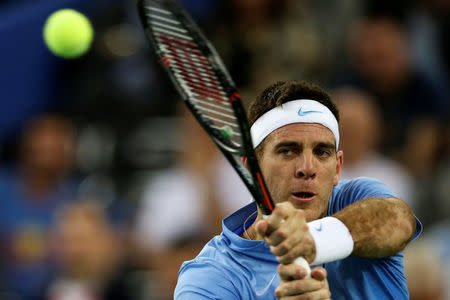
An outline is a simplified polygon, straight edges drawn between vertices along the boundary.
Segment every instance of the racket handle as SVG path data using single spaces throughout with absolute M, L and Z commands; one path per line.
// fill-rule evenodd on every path
M 299 265 L 305 269 L 307 273 L 308 274 L 304 277 L 306 278 L 310 278 L 311 274 L 311 269 L 308 263 L 305 258 L 301 257 L 297 257 L 294 261 L 295 264 Z M 269 215 L 263 215 L 263 219 L 268 219 L 269 217 Z M 283 222 L 284 222 L 284 220 L 280 221 Z
M 311 276 L 311 269 L 308 263 L 305 258 L 301 257 L 297 257 L 294 261 L 295 264 L 299 265 L 304 268 L 307 272 L 307 276 L 306 274 L 305 278 L 310 278 Z

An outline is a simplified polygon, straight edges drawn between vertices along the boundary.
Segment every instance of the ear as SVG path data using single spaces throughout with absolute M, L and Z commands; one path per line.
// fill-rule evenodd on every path
M 339 150 L 336 154 L 337 161 L 336 164 L 336 172 L 334 176 L 333 183 L 335 187 L 338 183 L 340 175 L 343 165 L 344 154 L 342 150 Z

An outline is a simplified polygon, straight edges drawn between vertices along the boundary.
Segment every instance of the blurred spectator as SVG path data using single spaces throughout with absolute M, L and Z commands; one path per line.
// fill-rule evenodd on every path
M 74 161 L 74 151 L 76 142 L 75 129 L 71 122 L 62 116 L 56 115 L 41 115 L 32 120 L 26 127 L 20 143 L 17 165 L 2 170 L 0 177 L 0 192 L 2 196 L 0 216 L 1 261 L 3 265 L 3 277 L 5 284 L 16 297 L 12 299 L 34 299 L 35 294 L 51 271 L 53 262 L 49 248 L 48 234 L 53 220 L 54 212 L 63 204 L 76 199 L 77 195 L 77 185 L 76 180 L 70 177 Z
M 216 21 L 216 26 L 209 29 L 211 38 L 225 62 L 245 99 L 253 97 L 254 93 L 267 84 L 276 80 L 299 78 L 305 78 L 316 81 L 323 81 L 331 74 L 330 67 L 337 59 L 341 62 L 342 42 L 350 25 L 359 13 L 359 1 L 352 0 L 331 2 L 326 0 L 309 0 L 305 1 L 279 0 L 233 0 L 223 2 L 221 18 Z M 333 19 L 333 25 L 329 26 L 328 19 Z
M 445 220 L 450 220 L 450 160 L 450 156 L 446 161 L 441 164 L 440 168 L 437 173 L 436 179 L 431 181 L 435 184 L 434 192 L 435 190 L 435 197 L 437 204 L 437 209 L 429 215 L 434 222 L 438 223 Z
M 238 86 L 244 87 L 250 90 L 255 88 L 255 85 L 265 85 L 261 80 L 270 81 L 272 77 L 280 76 L 281 63 L 279 60 L 277 65 L 273 64 L 275 56 L 278 59 L 280 53 L 291 48 L 286 45 L 290 44 L 292 36 L 284 41 L 285 47 L 277 47 L 278 43 L 274 43 L 274 39 L 281 37 L 283 14 L 287 1 L 263 0 L 261 1 L 243 0 L 222 1 L 222 13 L 217 23 L 216 31 L 212 35 L 212 41 L 224 58 L 226 66 L 229 66 L 231 74 Z M 302 50 L 295 55 L 302 55 Z
M 223 217 L 233 210 L 242 206 L 250 201 L 251 195 L 236 173 L 188 110 L 183 104 L 179 102 L 179 116 L 178 133 L 179 151 L 174 165 L 159 172 L 150 178 L 150 182 L 144 188 L 140 205 L 137 211 L 135 232 L 139 250 L 138 253 L 143 256 L 144 264 L 151 270 L 160 281 L 159 288 L 163 299 L 173 299 L 173 293 L 177 279 L 177 274 L 182 262 L 193 258 L 197 255 L 204 243 L 212 236 L 220 231 Z
M 113 226 L 104 209 L 98 202 L 83 200 L 64 207 L 59 213 L 54 234 L 54 248 L 57 259 L 57 271 L 55 275 L 49 282 L 45 290 L 43 299 L 54 300 L 67 300 L 71 299 L 88 300 L 99 300 L 154 299 L 144 294 L 144 288 L 151 284 L 144 278 L 130 271 L 124 265 L 127 242 L 118 227 Z
M 370 95 L 362 91 L 352 88 L 340 88 L 333 92 L 334 99 L 340 111 L 341 118 L 340 123 L 342 135 L 341 138 L 341 148 L 344 152 L 344 166 L 341 173 L 341 179 L 348 179 L 362 176 L 375 178 L 389 185 L 398 196 L 405 201 L 412 207 L 415 208 L 412 178 L 408 173 L 401 165 L 385 156 L 379 152 L 379 142 L 382 137 L 381 126 L 382 124 L 380 112 L 376 102 Z
M 160 289 L 159 293 L 161 296 L 159 300 L 168 300 L 173 299 L 173 295 L 178 279 L 178 272 L 183 262 L 195 258 L 204 246 L 204 242 L 196 237 L 190 236 L 192 237 L 184 237 L 183 239 L 173 242 L 170 248 L 153 256 L 153 262 L 154 276 L 160 280 Z
M 162 171 L 151 179 L 142 196 L 141 208 L 137 210 L 136 232 L 140 245 L 152 252 L 164 251 L 172 246 L 176 241 L 183 240 L 187 237 L 197 236 L 197 240 L 204 241 L 221 231 L 221 219 L 233 210 L 242 206 L 250 201 L 251 197 L 245 186 L 208 136 L 187 109 L 183 105 L 179 127 L 179 134 L 180 152 L 175 165 Z
M 411 42 L 412 52 L 414 61 L 418 67 L 432 77 L 445 89 L 449 90 L 450 76 L 450 41 L 448 35 L 450 27 L 449 16 L 450 18 L 450 2 L 438 0 L 418 0 L 417 5 L 408 18 L 408 30 Z
M 432 226 L 429 229 L 426 234 L 428 241 L 432 244 L 435 251 L 434 255 L 435 254 L 444 273 L 443 275 L 443 279 L 446 292 L 446 300 L 450 299 L 450 222 L 449 209 L 447 212 L 447 217 L 444 221 L 437 222 Z M 450 201 L 449 197 L 441 199 L 443 201 L 447 201 L 447 206 Z
M 441 264 L 441 260 L 435 247 L 431 240 L 422 239 L 410 245 L 405 249 L 404 254 L 405 275 L 407 279 L 407 284 L 411 300 L 443 300 L 448 299 L 445 294 L 446 292 L 446 283 L 444 269 L 446 267 Z
M 350 56 L 353 69 L 336 80 L 335 84 L 356 86 L 367 91 L 375 96 L 381 108 L 384 134 L 381 143 L 382 152 L 400 161 L 411 170 L 416 177 L 425 178 L 434 170 L 440 158 L 436 153 L 440 148 L 440 140 L 438 134 L 448 111 L 448 95 L 430 78 L 419 70 L 415 69 L 411 60 L 411 55 L 405 30 L 401 23 L 392 17 L 378 15 L 365 18 L 356 29 L 350 43 Z

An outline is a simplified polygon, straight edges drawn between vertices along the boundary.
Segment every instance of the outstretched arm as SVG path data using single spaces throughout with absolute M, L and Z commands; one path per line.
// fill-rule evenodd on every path
M 361 257 L 372 258 L 381 258 L 390 256 L 404 249 L 407 244 L 413 237 L 416 229 L 416 220 L 409 206 L 402 200 L 395 198 L 368 198 L 355 202 L 332 216 L 343 222 L 349 230 L 353 240 L 354 244 L 352 255 Z
M 365 198 L 350 205 L 332 216 L 339 220 L 349 229 L 354 245 L 351 255 L 368 258 L 380 258 L 390 256 L 402 250 L 414 235 L 416 225 L 414 216 L 408 205 L 400 199 L 392 198 Z M 256 229 L 270 247 L 272 252 L 282 264 L 289 264 L 298 256 L 304 256 L 310 264 L 316 258 L 316 247 L 302 212 L 294 208 L 291 203 L 286 202 L 276 206 L 268 220 L 261 220 L 256 225 Z M 286 222 L 280 222 L 281 218 Z

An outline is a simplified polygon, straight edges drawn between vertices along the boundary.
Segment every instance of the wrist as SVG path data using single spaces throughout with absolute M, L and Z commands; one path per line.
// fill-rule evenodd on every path
M 315 243 L 316 254 L 314 260 L 310 265 L 316 265 L 342 259 L 347 257 L 352 253 L 354 244 L 351 234 L 345 224 L 338 219 L 333 217 L 326 217 L 308 223 L 309 231 Z

